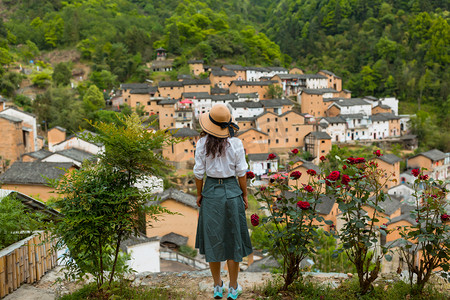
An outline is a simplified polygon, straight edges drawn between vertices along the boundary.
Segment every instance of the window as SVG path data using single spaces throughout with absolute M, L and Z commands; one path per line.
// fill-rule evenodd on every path
M 148 100 L 147 105 L 151 105 L 151 102 L 149 101 Z
M 279 140 L 277 138 L 276 141 L 277 145 L 279 142 Z
M 275 132 L 278 132 L 278 128 L 277 129 L 276 127 Z
M 184 149 L 184 152 L 187 153 L 188 153 L 188 149 Z
M 325 153 L 325 150 L 322 150 L 321 153 Z
M 275 118 L 275 122 L 279 121 L 278 120 L 278 118 Z
M 270 129 L 267 129 L 268 134 L 270 131 Z
M 286 116 L 285 121 L 288 121 L 288 118 Z
M 296 129 L 297 133 L 299 130 L 299 128 L 297 126 Z
M 321 143 L 324 144 L 325 142 L 326 141 L 322 140 Z
M 267 122 L 270 122 L 270 118 L 267 118 Z
M 168 117 L 168 114 L 165 114 L 166 117 Z
M 298 138 L 297 137 L 295 141 L 298 142 Z
M 171 126 L 173 126 L 173 123 L 171 123 Z
M 286 137 L 286 143 L 290 142 L 289 141 L 288 137 L 287 139 Z
M 271 141 L 269 140 L 271 139 L 268 139 L 268 143 L 269 145 Z
M 288 132 L 288 128 L 285 128 L 285 132 Z

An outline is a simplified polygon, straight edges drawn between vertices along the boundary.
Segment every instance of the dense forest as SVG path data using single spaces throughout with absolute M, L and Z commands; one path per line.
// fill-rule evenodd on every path
M 175 60 L 175 68 L 186 69 L 187 59 L 202 58 L 209 64 L 234 63 L 253 65 L 297 66 L 312 72 L 322 69 L 329 69 L 343 78 L 345 88 L 350 89 L 354 95 L 395 96 L 401 100 L 401 111 L 408 114 L 423 110 L 414 124 L 420 137 L 429 139 L 428 146 L 450 149 L 450 135 L 434 136 L 431 129 L 439 127 L 450 129 L 450 73 L 448 69 L 450 58 L 450 28 L 448 23 L 450 2 L 442 0 L 370 0 L 232 0 L 228 1 L 212 0 L 201 1 L 191 0 L 20 0 L 1 0 L 0 39 L 0 62 L 3 67 L 14 62 L 26 63 L 44 53 L 58 49 L 78 49 L 82 59 L 91 69 L 90 80 L 78 93 L 81 100 L 92 83 L 102 90 L 126 81 L 142 81 L 150 75 L 145 63 L 153 59 L 157 48 L 164 46 Z M 0 87 L 3 95 L 12 96 L 20 78 L 5 71 L 4 67 Z M 60 81 L 54 79 L 51 86 L 43 84 L 50 75 L 40 74 L 33 77 L 33 83 L 44 88 L 58 88 Z

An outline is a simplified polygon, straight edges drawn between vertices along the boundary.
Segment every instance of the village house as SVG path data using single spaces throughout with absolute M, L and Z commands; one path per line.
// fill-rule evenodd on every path
M 48 147 L 51 148 L 56 144 L 57 144 L 65 140 L 66 138 L 66 133 L 67 133 L 66 129 L 59 126 L 57 126 L 48 130 L 47 133 Z
M 391 107 L 387 105 L 381 104 L 381 102 L 380 101 L 377 105 L 372 107 L 372 114 L 383 113 L 392 113 L 392 111 Z
M 251 153 L 247 155 L 249 168 L 257 177 L 259 180 L 262 177 L 266 177 L 270 173 L 274 173 L 278 172 L 278 168 L 279 160 L 278 156 L 274 159 L 268 159 L 269 153 Z
M 347 127 L 347 123 L 345 119 L 340 116 L 336 116 L 338 117 L 329 117 L 321 118 L 319 122 L 320 126 L 324 129 L 327 134 L 331 136 L 333 142 L 345 142 L 346 140 L 346 135 L 345 135 Z
M 48 162 L 63 163 L 68 162 L 79 167 L 80 167 L 85 160 L 92 161 L 96 160 L 95 159 L 94 155 L 91 153 L 86 152 L 75 148 L 70 148 L 72 149 L 67 149 L 59 151 L 52 153 L 41 159 L 39 160 L 43 162 Z
M 85 135 L 94 135 L 96 134 L 84 129 L 82 132 L 75 133 L 64 140 L 48 148 L 51 152 L 55 152 L 73 148 L 81 150 L 95 155 L 104 150 L 104 146 L 98 143 L 89 142 L 83 139 Z
M 235 120 L 241 131 L 247 130 L 251 128 L 256 128 L 256 121 L 257 117 L 246 117 L 244 118 L 235 118 Z
M 210 93 L 212 95 L 222 95 L 229 94 L 229 90 L 228 88 L 212 87 L 211 86 Z
M 226 105 L 233 102 L 239 102 L 239 99 L 237 95 L 235 94 L 229 94 L 225 95 L 211 95 L 211 104 L 214 105 L 218 103 L 224 104 Z M 210 106 L 209 110 L 211 108 Z
M 175 104 L 180 100 L 176 99 L 172 99 L 168 98 L 167 99 L 161 100 L 158 102 L 159 110 L 158 118 L 159 124 L 159 129 L 163 130 L 164 129 L 168 129 L 173 128 L 176 126 L 175 117 Z
M 446 163 L 447 154 L 444 153 L 437 149 L 433 149 L 428 151 L 420 153 L 407 159 L 407 168 L 425 168 L 424 173 L 428 175 L 432 178 L 436 180 L 444 180 L 448 178 L 450 169 L 450 164 Z
M 192 101 L 188 99 L 184 99 L 177 102 L 174 106 L 174 108 L 175 128 L 182 128 L 186 127 L 189 128 L 193 128 L 194 113 L 193 110 L 194 110 L 193 103 Z
M 385 179 L 389 179 L 384 186 L 384 190 L 387 191 L 391 188 L 399 184 L 400 182 L 400 162 L 402 159 L 397 156 L 393 154 L 383 154 L 383 155 L 375 158 L 374 160 L 377 164 L 379 169 L 383 170 L 384 172 Z
M 301 112 L 310 114 L 316 117 L 323 117 L 327 115 L 326 112 L 331 103 L 332 99 L 333 99 L 339 95 L 339 92 L 333 89 L 327 88 L 321 89 L 300 89 L 297 94 L 298 96 L 297 98 L 298 102 L 301 106 Z
M 183 83 L 179 81 L 162 81 L 158 83 L 158 88 L 159 96 L 162 97 L 166 97 L 170 98 L 177 99 L 181 98 L 182 94 L 184 91 Z
M 181 81 L 189 79 L 193 79 L 191 75 L 187 74 L 178 74 L 177 76 L 177 80 L 180 81 Z
M 261 77 L 265 77 L 268 76 L 268 72 L 269 72 L 266 68 L 258 67 L 247 67 L 245 68 L 246 74 L 246 81 L 252 82 L 259 81 L 260 81 Z
M 289 74 L 304 74 L 305 72 L 304 70 L 297 67 L 293 67 L 295 68 L 291 68 L 288 73 Z
M 174 59 L 167 59 L 167 53 L 166 49 L 162 48 L 157 48 L 156 51 L 157 55 L 156 60 L 154 60 L 149 64 L 146 65 L 149 66 L 153 72 L 165 72 L 172 71 Z
M 195 148 L 197 141 L 199 138 L 199 133 L 191 128 L 181 128 L 177 129 L 173 128 L 168 130 L 172 133 L 173 137 L 185 139 L 182 142 L 176 143 L 166 146 L 162 149 L 162 153 L 164 157 L 170 164 L 174 165 L 177 169 L 184 168 L 189 168 L 193 167 L 194 162 Z
M 131 91 L 135 90 L 136 91 L 146 90 L 149 94 L 154 93 L 154 87 L 146 83 L 122 83 L 120 86 L 120 90 L 122 94 L 122 98 L 126 99 L 125 103 L 129 103 L 133 102 L 129 100 L 131 96 Z
M 280 115 L 275 114 L 275 113 L 267 111 L 257 117 L 256 122 L 256 128 L 268 134 L 269 138 L 268 142 L 270 151 L 281 152 L 289 151 L 293 148 L 303 147 L 304 143 L 304 137 L 313 130 L 313 125 L 305 124 L 305 117 L 294 111 L 289 111 Z
M 366 116 L 370 116 L 372 111 L 372 107 L 370 103 L 362 99 L 358 98 L 349 98 L 351 99 L 343 98 L 330 98 L 326 100 L 331 102 L 327 111 L 327 116 L 334 116 L 346 114 L 362 114 Z
M 222 68 L 222 70 L 227 71 L 233 71 L 236 75 L 236 79 L 234 80 L 241 80 L 245 81 L 246 79 L 246 68 L 240 65 L 223 65 Z
M 260 100 L 269 99 L 268 86 L 276 84 L 276 82 L 268 81 L 257 81 L 253 82 L 249 81 L 232 81 L 230 85 L 229 86 L 230 93 L 244 94 L 249 93 L 258 93 Z
M 188 60 L 187 64 L 188 63 L 191 74 L 192 74 L 195 76 L 199 76 L 200 74 L 205 72 L 204 68 L 203 66 L 204 62 L 201 58 L 200 60 Z
M 342 90 L 342 78 L 327 70 L 321 70 L 317 73 L 320 75 L 326 76 L 328 79 L 328 88 L 340 91 Z
M 401 183 L 399 184 L 394 186 L 390 188 L 389 187 L 388 194 L 400 197 L 403 199 L 403 202 L 412 205 L 416 205 L 415 200 L 413 197 L 413 195 L 415 192 L 410 183 Z
M 400 136 L 401 131 L 400 130 L 400 118 L 392 113 L 378 113 L 371 116 L 372 124 L 371 129 L 371 133 L 370 133 L 373 137 L 373 139 L 379 139 L 387 137 L 393 137 Z M 385 128 L 387 123 L 387 129 Z
M 35 198 L 45 201 L 53 197 L 58 197 L 58 194 L 54 193 L 55 189 L 49 186 L 46 178 L 51 179 L 58 179 L 66 174 L 66 173 L 78 168 L 77 166 L 72 163 L 59 163 L 35 161 L 37 162 L 16 162 L 4 173 L 0 175 L 0 180 L 3 189 L 14 190 Z
M 192 248 L 195 248 L 195 239 L 197 227 L 198 213 L 198 207 L 196 203 L 196 197 L 173 188 L 169 188 L 161 193 L 157 194 L 157 202 L 149 201 L 147 205 L 159 204 L 170 211 L 178 214 L 170 215 L 166 214 L 160 217 L 158 221 L 154 222 L 149 215 L 146 219 L 147 223 L 146 232 L 146 237 L 152 237 L 157 236 L 161 237 L 161 243 L 164 242 L 163 238 L 167 235 L 174 234 L 185 238 L 186 244 Z
M 200 92 L 198 93 L 183 93 L 182 98 L 185 99 L 193 101 L 194 115 L 197 119 L 201 113 L 204 113 L 210 110 L 212 106 L 212 95 L 206 92 Z
M 0 135 L 2 138 L 0 145 L 0 160 L 3 160 L 5 164 L 7 163 L 11 164 L 16 161 L 20 160 L 21 156 L 28 151 L 33 151 L 28 144 L 29 142 L 31 145 L 31 136 L 26 133 L 28 132 L 23 130 L 23 121 L 19 118 L 7 115 L 0 114 Z M 1 162 L 0 164 L 0 170 L 2 169 Z
M 227 88 L 228 88 L 230 84 L 233 80 L 237 80 L 237 76 L 235 72 L 233 71 L 229 71 L 223 70 L 219 68 L 213 68 L 211 72 L 210 73 L 209 78 L 212 87 Z
M 13 117 L 22 120 L 22 127 L 23 141 L 25 149 L 25 152 L 30 152 L 39 150 L 38 145 L 39 145 L 37 135 L 37 127 L 36 116 L 32 114 L 22 111 L 14 107 L 8 107 L 1 111 L 0 115 Z
M 268 140 L 268 134 L 259 130 L 255 128 L 247 128 L 249 129 L 242 130 L 242 129 L 238 132 L 237 137 L 242 141 L 246 155 L 247 154 L 269 153 Z
M 228 107 L 231 112 L 232 116 L 235 118 L 242 118 L 255 117 L 263 113 L 264 109 L 261 103 L 259 102 L 248 101 L 246 102 L 234 102 L 228 103 Z
M 254 92 L 256 93 L 237 93 L 238 101 L 245 102 L 251 101 L 256 102 L 260 102 L 258 93 Z
M 210 91 L 210 84 L 211 84 L 210 80 L 206 78 L 207 79 L 186 79 L 182 81 L 181 82 L 183 86 L 183 93 L 199 93 L 204 92 L 209 93 Z
M 271 99 L 269 100 L 261 100 L 260 102 L 264 108 L 265 111 L 269 111 L 279 115 L 288 112 L 286 111 L 290 111 L 293 109 L 294 103 L 288 99 Z
M 331 136 L 324 132 L 317 131 L 313 131 L 309 133 L 304 137 L 305 151 L 309 152 L 314 158 L 313 162 L 318 163 L 321 156 L 326 156 L 330 152 L 332 145 Z
M 328 77 L 318 74 L 277 74 L 270 79 L 273 81 L 277 81 L 283 89 L 283 96 L 297 96 L 299 92 L 303 89 L 323 89 L 328 88 Z

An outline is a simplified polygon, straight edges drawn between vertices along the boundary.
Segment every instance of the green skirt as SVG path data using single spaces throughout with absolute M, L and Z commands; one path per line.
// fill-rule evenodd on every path
M 223 179 L 219 179 L 207 177 L 205 184 L 202 191 L 202 200 L 199 215 L 196 238 L 195 247 L 199 249 L 200 254 L 204 254 L 207 262 L 219 262 L 229 260 L 233 260 L 237 262 L 241 262 L 243 257 L 247 256 L 252 253 L 252 247 L 248 231 L 245 213 L 245 206 L 243 202 L 242 193 L 236 178 L 232 177 Z

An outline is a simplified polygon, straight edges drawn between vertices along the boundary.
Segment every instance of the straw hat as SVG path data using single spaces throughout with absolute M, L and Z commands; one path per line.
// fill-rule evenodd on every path
M 199 120 L 200 125 L 203 130 L 208 133 L 212 135 L 220 138 L 233 137 L 235 133 L 240 129 L 235 123 L 228 108 L 223 104 L 215 104 L 211 109 L 209 113 L 205 113 L 200 115 Z

